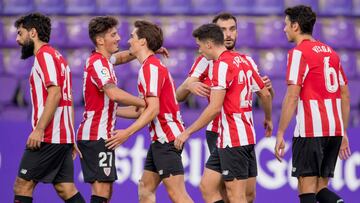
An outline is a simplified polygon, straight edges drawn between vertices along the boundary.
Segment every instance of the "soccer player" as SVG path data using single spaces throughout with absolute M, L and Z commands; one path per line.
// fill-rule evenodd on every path
M 231 203 L 237 202 L 246 203 L 246 185 L 248 178 L 257 176 L 257 171 L 256 160 L 254 148 L 255 140 L 255 134 L 252 117 L 252 92 L 257 90 L 265 112 L 265 119 L 264 124 L 266 128 L 266 136 L 270 136 L 272 132 L 271 107 L 271 96 L 257 72 L 254 68 L 252 63 L 246 56 L 233 51 L 227 50 L 224 44 L 224 37 L 222 29 L 218 25 L 212 24 L 205 24 L 194 30 L 193 34 L 199 47 L 199 52 L 205 56 L 207 60 L 214 60 L 213 68 L 210 77 L 211 82 L 210 101 L 208 105 L 197 120 L 179 136 L 176 139 L 174 143 L 177 149 L 181 149 L 185 141 L 195 132 L 207 124 L 212 120 L 220 113 L 220 128 L 219 139 L 217 149 L 213 150 L 209 159 L 206 164 L 206 168 L 204 173 L 212 173 L 207 184 L 214 188 L 219 186 L 224 179 L 228 198 Z M 222 200 L 216 199 L 205 198 L 205 202 L 223 202 Z
M 52 183 L 58 195 L 67 203 L 85 203 L 83 198 L 76 188 L 73 182 L 73 160 L 76 156 L 74 141 L 74 115 L 72 105 L 71 80 L 70 69 L 62 55 L 48 44 L 50 39 L 51 25 L 50 18 L 39 13 L 32 13 L 21 17 L 16 20 L 15 25 L 17 29 L 17 34 L 16 41 L 22 47 L 21 52 L 22 52 L 21 59 L 27 59 L 35 54 L 34 64 L 32 68 L 29 80 L 32 103 L 32 126 L 33 130 L 29 136 L 26 145 L 14 186 L 14 202 L 19 203 L 32 203 L 32 194 L 38 182 L 48 183 Z
M 118 45 L 120 38 L 117 31 L 118 22 L 116 18 L 108 16 L 95 17 L 90 20 L 88 29 L 90 38 L 95 46 L 95 49 L 87 60 L 84 75 L 84 87 L 85 111 L 83 115 L 83 119 L 77 133 L 78 146 L 83 156 L 81 160 L 81 164 L 85 182 L 90 183 L 92 191 L 91 203 L 105 203 L 109 201 L 112 193 L 112 184 L 117 178 L 115 162 L 115 152 L 105 147 L 105 140 L 111 137 L 111 133 L 114 129 L 116 118 L 117 103 L 121 103 L 127 105 L 133 105 L 139 107 L 145 107 L 145 101 L 122 90 L 117 87 L 117 80 L 113 66 L 109 60 L 112 54 L 118 50 Z
M 196 60 L 189 73 L 188 77 L 176 91 L 177 99 L 179 101 L 184 101 L 190 92 L 196 95 L 204 97 L 209 97 L 210 91 L 209 69 L 212 69 L 213 65 L 213 60 L 208 60 L 201 54 Z M 237 18 L 229 13 L 221 13 L 214 17 L 212 22 L 218 25 L 222 30 L 224 34 L 224 44 L 226 49 L 234 51 L 237 37 Z M 204 199 L 212 200 L 215 199 L 219 200 L 222 199 L 226 200 L 226 193 L 223 183 L 219 190 L 219 186 L 213 188 L 207 183 L 212 174 L 204 173 L 200 186 Z M 218 116 L 208 124 L 206 131 L 206 139 L 210 154 L 215 149 L 219 131 L 220 129 L 219 116 Z M 250 177 L 247 182 L 247 188 L 246 192 L 247 196 L 247 201 L 251 203 L 255 200 L 256 186 L 256 177 Z M 270 79 L 266 76 L 262 77 L 263 81 L 273 97 L 274 92 L 273 91 Z M 257 66 L 251 57 L 247 56 L 246 57 L 252 64 L 257 71 Z M 206 170 L 204 172 L 212 172 Z
M 139 184 L 139 201 L 143 203 L 146 202 L 155 202 L 155 191 L 162 180 L 171 200 L 177 203 L 188 203 L 193 202 L 187 193 L 184 181 L 184 171 L 181 158 L 181 150 L 175 149 L 173 141 L 184 129 L 183 122 L 182 122 L 178 104 L 176 100 L 174 82 L 168 70 L 153 53 L 160 48 L 163 42 L 163 34 L 161 29 L 156 25 L 146 21 L 136 21 L 134 29 L 129 40 L 131 54 L 135 56 L 142 65 L 138 77 L 138 89 L 140 94 L 146 101 L 146 108 L 140 115 L 132 114 L 139 118 L 130 126 L 127 129 L 115 131 L 113 137 L 108 140 L 106 146 L 113 150 L 125 141 L 132 135 L 146 125 L 150 123 L 149 127 L 152 143 L 149 148 L 145 163 L 144 171 Z M 128 112 L 118 112 L 120 116 L 124 116 L 129 117 Z
M 338 54 L 329 46 L 313 38 L 312 33 L 316 18 L 316 14 L 312 11 L 311 7 L 301 5 L 285 9 L 285 26 L 284 31 L 289 42 L 294 42 L 297 46 L 288 52 L 287 75 L 286 79 L 288 84 L 287 91 L 283 101 L 281 116 L 276 139 L 275 154 L 279 161 L 283 159 L 285 146 L 284 133 L 296 108 L 297 109 L 296 124 L 292 146 L 292 176 L 297 177 L 298 181 L 298 190 L 301 203 L 338 203 L 343 201 L 338 195 L 327 189 L 329 178 L 333 176 L 338 154 L 341 159 L 346 159 L 350 154 L 350 150 L 346 130 L 348 125 L 349 111 L 349 94 L 346 77 L 340 62 Z

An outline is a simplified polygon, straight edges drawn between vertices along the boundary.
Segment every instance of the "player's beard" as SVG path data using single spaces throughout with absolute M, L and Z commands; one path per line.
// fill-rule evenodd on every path
M 230 45 L 225 44 L 225 46 L 227 50 L 233 50 L 235 46 L 236 42 L 236 38 L 232 41 L 234 42 Z M 229 39 L 225 39 L 225 40 L 229 40 L 230 39 L 231 41 L 230 37 Z
M 26 59 L 34 55 L 34 42 L 33 40 L 29 38 L 29 39 L 24 42 L 25 43 L 20 46 L 22 46 L 21 53 L 21 59 Z

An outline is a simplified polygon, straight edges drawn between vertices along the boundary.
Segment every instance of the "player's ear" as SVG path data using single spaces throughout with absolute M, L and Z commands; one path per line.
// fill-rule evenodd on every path
M 139 39 L 139 41 L 141 46 L 145 46 L 147 43 L 146 39 L 144 38 L 143 38 Z
M 296 31 L 300 30 L 300 27 L 298 22 L 295 22 L 291 24 L 292 29 L 296 32 Z
M 99 45 L 103 45 L 104 43 L 104 38 L 100 36 L 97 36 L 95 40 L 96 40 L 96 44 Z
M 210 40 L 206 40 L 206 44 L 205 42 L 206 46 L 206 48 L 209 49 L 212 47 L 212 41 Z
M 29 32 L 30 36 L 32 39 L 36 37 L 37 36 L 37 32 L 35 28 L 31 28 Z

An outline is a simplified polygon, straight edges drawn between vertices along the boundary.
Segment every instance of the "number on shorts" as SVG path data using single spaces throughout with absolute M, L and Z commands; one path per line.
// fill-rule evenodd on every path
M 99 155 L 100 160 L 99 162 L 99 166 L 102 167 L 111 167 L 112 165 L 112 152 L 100 152 Z

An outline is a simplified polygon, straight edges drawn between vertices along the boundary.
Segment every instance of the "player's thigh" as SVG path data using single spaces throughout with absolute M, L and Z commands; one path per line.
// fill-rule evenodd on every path
M 208 168 L 205 168 L 201 180 L 200 186 L 203 193 L 211 194 L 215 193 L 219 193 L 222 186 L 222 182 L 223 182 L 221 174 L 218 172 Z
M 247 179 L 246 186 L 246 192 L 247 196 L 249 194 L 255 194 L 256 192 L 256 177 L 251 177 Z
M 184 175 L 170 175 L 169 177 L 165 178 L 162 179 L 164 185 L 169 194 L 186 194 L 186 190 L 185 185 Z
M 26 180 L 22 178 L 18 177 L 16 177 L 14 185 L 14 193 L 17 195 L 31 196 L 34 189 L 37 184 L 38 183 L 32 180 Z

